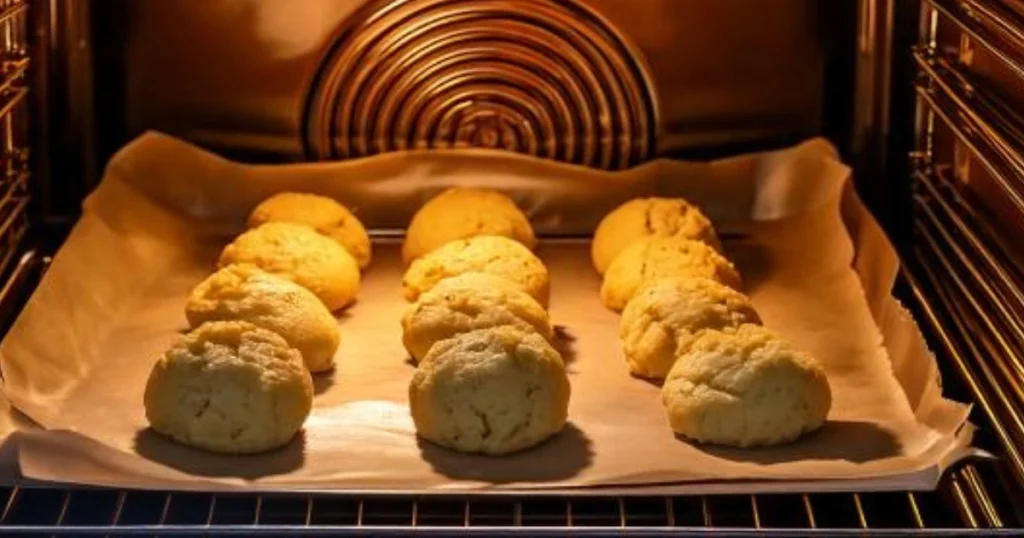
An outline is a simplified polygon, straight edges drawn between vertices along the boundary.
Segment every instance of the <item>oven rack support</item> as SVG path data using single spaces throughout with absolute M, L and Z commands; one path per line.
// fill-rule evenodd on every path
M 952 345 L 961 351 L 952 354 L 958 371 L 993 426 L 993 431 L 1005 453 L 1007 467 L 1019 483 L 1024 484 L 1024 270 L 987 212 L 974 207 L 963 193 L 966 185 L 956 177 L 958 162 L 947 162 L 948 156 L 936 150 L 937 129 L 950 133 L 955 146 L 952 161 L 956 161 L 958 147 L 970 162 L 977 163 L 997 189 L 1008 207 L 1018 215 L 1024 215 L 1024 117 L 992 86 L 992 82 L 974 74 L 949 48 L 944 48 L 937 36 L 940 24 L 961 31 L 961 46 L 966 40 L 983 49 L 1010 73 L 1024 84 L 1024 32 L 1006 8 L 991 2 L 927 0 L 923 20 L 926 33 L 913 55 L 919 77 L 915 88 L 917 105 L 917 149 L 912 156 L 916 170 L 913 180 L 914 237 L 912 257 L 921 280 L 930 281 L 935 300 L 944 303 L 961 342 Z
M 30 184 L 30 172 L 27 133 L 28 135 L 29 108 L 27 76 L 30 62 L 27 52 L 28 3 L 24 1 L 14 0 L 1 0 L 0 5 L 0 275 L 7 274 L 27 232 L 29 221 L 28 215 Z
M 109 535 L 280 535 L 304 536 L 369 534 L 378 535 L 462 535 L 497 536 L 525 533 L 532 536 L 615 535 L 666 536 L 670 535 L 773 536 L 870 535 L 874 536 L 963 535 L 989 536 L 1015 534 L 1013 514 L 987 496 L 984 485 L 998 470 L 988 462 L 970 463 L 950 472 L 940 491 L 861 494 L 805 494 L 642 497 L 434 497 L 224 494 L 93 489 L 11 488 L 0 490 L 0 532 L 74 536 Z M 959 507 L 955 513 L 946 508 L 951 505 Z

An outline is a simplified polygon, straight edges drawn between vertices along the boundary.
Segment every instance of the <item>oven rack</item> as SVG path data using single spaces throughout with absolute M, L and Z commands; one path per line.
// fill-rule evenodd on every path
M 176 535 L 203 534 L 252 536 L 286 534 L 296 536 L 361 534 L 386 535 L 447 535 L 451 534 L 502 535 L 526 531 L 530 536 L 631 534 L 652 536 L 686 534 L 806 536 L 845 534 L 888 536 L 912 536 L 920 533 L 988 536 L 1018 532 L 1008 526 L 1020 524 L 1012 509 L 987 496 L 983 482 L 997 480 L 992 462 L 969 463 L 950 473 L 938 492 L 901 492 L 862 494 L 795 494 L 643 497 L 520 497 L 491 495 L 484 497 L 416 497 L 384 495 L 225 494 L 102 489 L 10 488 L 0 490 L 0 532 L 58 535 Z
M 984 218 L 971 210 L 969 205 L 956 192 L 948 166 L 916 173 L 916 235 L 919 239 L 915 251 L 919 274 L 926 275 L 933 284 L 936 296 L 945 302 L 953 315 L 952 324 L 964 340 L 959 346 L 966 352 L 955 358 L 960 375 L 974 390 L 976 402 L 992 421 L 992 431 L 1003 447 L 1007 466 L 1020 483 L 1024 483 L 1024 389 L 1024 364 L 1018 351 L 1024 339 L 1020 318 L 1015 314 L 1024 304 L 1019 285 L 1020 277 L 992 245 L 996 243 L 995 233 L 983 229 Z
M 973 40 L 987 49 L 1018 77 L 1024 78 L 1024 57 L 1020 53 L 1024 48 L 1024 30 L 1019 23 L 1014 23 L 1014 16 L 1009 8 L 998 2 L 984 2 L 977 0 L 925 0 L 927 7 L 936 15 L 940 15 L 952 23 Z M 931 35 L 932 44 L 935 36 Z M 1014 3 L 1019 0 L 1009 0 Z
M 23 0 L 0 0 L 0 274 L 6 275 L 18 253 L 29 226 L 29 182 L 30 176 L 26 135 L 27 129 L 28 90 L 26 79 L 30 63 L 25 45 L 28 3 Z
M 959 30 L 961 54 L 965 41 L 984 50 L 1019 81 L 1024 83 L 1024 35 L 1012 15 L 999 5 L 968 0 L 957 3 L 944 0 L 927 0 L 922 19 L 924 34 L 922 41 L 912 52 L 918 75 L 914 91 L 917 104 L 917 151 L 912 154 L 915 170 L 913 180 L 914 241 L 910 254 L 916 274 L 929 283 L 927 292 L 917 292 L 923 303 L 925 296 L 942 303 L 948 325 L 934 324 L 950 353 L 954 367 L 991 423 L 993 434 L 1003 448 L 1007 470 L 1024 485 L 1024 313 L 1024 270 L 987 212 L 973 207 L 955 169 L 964 158 L 979 165 L 1015 216 L 1024 216 L 1024 120 L 1004 98 L 1002 91 L 993 86 L 993 81 L 977 75 L 938 39 L 940 24 Z M 941 141 L 940 131 L 949 133 L 964 155 L 936 147 Z

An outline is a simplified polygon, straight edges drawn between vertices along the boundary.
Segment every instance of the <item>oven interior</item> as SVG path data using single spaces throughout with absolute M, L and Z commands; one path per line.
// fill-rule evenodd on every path
M 41 276 L 110 155 L 133 136 L 150 129 L 165 131 L 230 156 L 253 162 L 332 160 L 416 147 L 490 146 L 603 168 L 624 168 L 657 156 L 704 158 L 782 146 L 816 134 L 828 137 L 856 171 L 858 189 L 901 252 L 904 262 L 898 289 L 938 355 L 946 388 L 953 398 L 974 403 L 972 421 L 980 427 L 977 443 L 994 455 L 952 468 L 935 492 L 634 497 L 480 496 L 428 497 L 352 494 L 278 495 L 228 494 L 7 485 L 0 489 L 0 530 L 55 535 L 239 534 L 424 533 L 528 534 L 717 532 L 809 535 L 841 529 L 862 533 L 916 534 L 942 528 L 980 534 L 1024 528 L 1024 301 L 1019 232 L 1024 231 L 1024 4 L 1018 0 L 766 0 L 755 7 L 745 0 L 646 0 L 633 7 L 607 0 L 508 3 L 549 4 L 570 15 L 564 25 L 612 44 L 603 54 L 622 91 L 605 78 L 579 75 L 583 99 L 612 94 L 606 109 L 575 109 L 566 123 L 528 134 L 502 129 L 501 118 L 517 100 L 479 108 L 421 132 L 416 115 L 388 102 L 387 88 L 349 83 L 367 73 L 375 58 L 361 56 L 360 43 L 379 34 L 420 39 L 429 52 L 432 38 L 389 12 L 432 2 L 311 0 L 300 7 L 269 0 L 223 0 L 201 3 L 182 0 L 1 0 L 0 127 L 0 321 L 8 328 Z M 549 68 L 571 71 L 572 60 L 589 53 L 561 43 Z M 492 77 L 520 78 L 505 93 L 535 82 L 524 72 L 499 69 Z M 435 24 L 452 14 L 427 11 L 420 24 Z M 391 124 L 360 111 L 393 110 Z M 340 137 L 329 128 L 340 121 L 351 125 Z M 605 114 L 621 114 L 622 121 L 602 124 Z M 438 10 L 470 4 L 454 0 Z

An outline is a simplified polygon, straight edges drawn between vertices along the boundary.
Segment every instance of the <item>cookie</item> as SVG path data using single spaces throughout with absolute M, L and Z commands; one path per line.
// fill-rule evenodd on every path
M 720 251 L 721 245 L 711 221 L 695 206 L 680 198 L 666 198 L 653 197 L 635 199 L 623 204 L 605 216 L 596 229 L 591 247 L 591 255 L 594 266 L 598 273 L 603 275 L 616 256 L 636 240 L 647 237 L 675 237 L 701 241 Z
M 705 243 L 676 237 L 647 237 L 634 242 L 617 256 L 605 273 L 600 293 L 602 302 L 606 307 L 615 311 L 621 311 L 636 292 L 645 284 L 667 277 L 703 277 L 710 278 L 734 289 L 741 288 L 740 275 L 731 262 Z
M 438 343 L 431 348 L 414 375 L 409 388 L 410 409 L 418 434 L 433 443 L 463 452 L 497 455 L 519 451 L 535 445 L 559 432 L 566 423 L 570 393 L 570 386 L 560 355 L 541 336 L 505 326 L 468 332 Z
M 760 319 L 747 296 L 710 279 L 698 277 L 685 279 L 677 278 L 660 279 L 642 288 L 627 304 L 620 319 L 620 336 L 624 356 L 632 374 L 643 378 L 660 379 L 665 377 L 678 357 L 688 349 L 696 337 L 708 330 L 727 332 L 745 324 L 760 324 Z
M 422 293 L 428 291 L 439 282 L 446 278 L 472 272 L 484 273 L 511 281 L 530 295 L 546 308 L 549 300 L 549 275 L 546 267 L 528 248 L 513 240 L 499 236 L 479 236 L 466 239 L 454 240 L 416 260 L 410 265 L 403 278 L 404 297 L 409 301 L 416 301 Z
M 430 290 L 422 294 L 416 303 L 408 305 L 402 320 L 403 343 L 415 362 L 419 362 L 436 342 L 461 334 L 480 329 L 503 326 L 510 326 L 526 332 L 535 332 L 549 342 L 553 339 L 553 331 L 547 311 L 534 299 L 510 281 L 482 273 L 467 273 L 442 280 Z
M 340 332 L 335 319 L 320 300 L 310 291 L 297 284 L 248 264 L 235 264 L 224 267 L 196 286 L 187 300 L 184 313 L 193 329 L 208 321 L 245 321 L 276 333 L 301 353 L 306 367 L 312 372 L 330 371 L 334 366 L 334 356 L 340 342 Z
M 245 322 L 209 322 L 201 325 L 172 346 L 156 363 L 147 382 L 144 398 L 146 416 L 153 430 L 187 445 L 225 454 L 250 454 L 266 451 L 287 444 L 301 428 L 312 407 L 313 387 L 310 375 L 304 366 L 299 352 L 274 333 Z
M 361 269 L 369 265 L 372 255 L 369 236 L 363 224 L 343 205 L 328 197 L 303 193 L 285 192 L 270 197 L 256 206 L 250 214 L 247 224 L 248 228 L 255 228 L 270 222 L 286 222 L 305 225 L 334 240 L 348 251 L 356 260 Z
M 453 240 L 485 235 L 508 237 L 533 250 L 536 243 L 535 234 L 527 218 L 511 199 L 495 190 L 456 187 L 447 189 L 424 204 L 413 217 L 408 227 L 402 249 L 403 259 L 407 264 Z
M 707 331 L 697 338 L 688 351 L 676 361 L 663 385 L 663 402 L 672 430 L 695 441 L 740 447 L 770 446 L 793 441 L 805 433 L 816 430 L 824 424 L 831 405 L 831 392 L 824 370 L 810 355 L 797 349 L 774 332 L 758 325 L 744 325 L 730 333 Z
M 354 301 L 358 291 L 360 280 L 359 268 L 354 258 L 339 244 L 306 226 L 282 222 L 271 222 L 245 232 L 239 236 L 222 251 L 217 267 L 240 263 L 252 264 L 263 270 L 299 284 L 312 292 L 332 311 L 346 307 Z

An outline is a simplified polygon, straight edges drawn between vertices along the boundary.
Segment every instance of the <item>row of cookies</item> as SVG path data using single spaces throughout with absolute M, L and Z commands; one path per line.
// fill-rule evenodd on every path
M 403 278 L 404 295 L 410 303 L 402 317 L 403 343 L 417 367 L 409 386 L 410 411 L 419 436 L 439 445 L 463 452 L 498 455 L 515 452 L 535 445 L 562 430 L 567 420 L 570 386 L 562 357 L 553 345 L 555 335 L 547 309 L 550 288 L 547 268 L 532 251 L 537 241 L 528 220 L 512 200 L 497 192 L 481 189 L 451 188 L 428 201 L 411 220 L 403 246 L 403 258 L 409 266 Z
M 222 250 L 217 270 L 193 289 L 184 309 L 191 330 L 157 361 L 148 379 L 144 399 L 147 419 L 154 430 L 185 444 L 221 453 L 242 454 L 261 452 L 287 444 L 300 429 L 312 409 L 313 385 L 311 374 L 332 370 L 341 335 L 332 312 L 348 307 L 355 300 L 360 280 L 360 268 L 365 268 L 372 258 L 367 231 L 348 209 L 331 199 L 308 194 L 282 193 L 260 203 L 249 215 L 248 229 Z
M 596 269 L 604 274 L 601 292 L 602 302 L 609 308 L 621 312 L 620 332 L 623 354 L 633 375 L 663 381 L 662 398 L 670 425 L 676 433 L 696 441 L 744 447 L 773 445 L 790 441 L 823 425 L 831 404 L 831 393 L 823 368 L 810 356 L 764 326 L 748 297 L 740 293 L 741 275 L 721 253 L 721 244 L 710 221 L 699 209 L 682 199 L 650 198 L 629 201 L 607 215 L 596 231 L 591 254 Z

